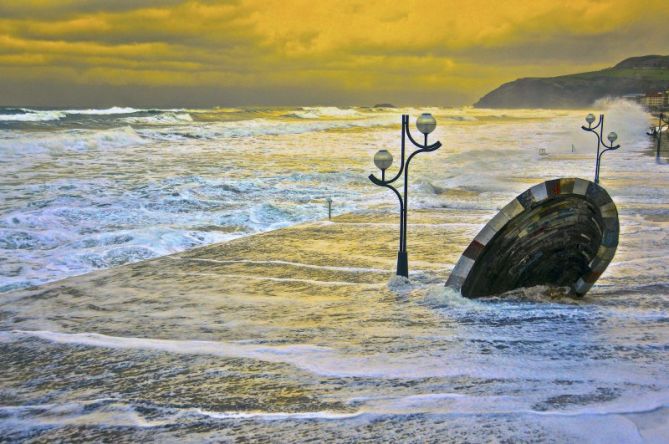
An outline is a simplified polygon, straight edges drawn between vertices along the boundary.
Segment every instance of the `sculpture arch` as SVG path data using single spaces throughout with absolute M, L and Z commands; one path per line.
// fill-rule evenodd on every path
M 569 288 L 574 295 L 583 296 L 605 270 L 614 256 L 618 244 L 619 228 L 617 208 L 604 188 L 590 181 L 578 178 L 562 178 L 548 181 L 531 187 L 508 204 L 480 231 L 461 256 L 445 285 L 460 292 L 464 296 L 472 298 L 495 295 L 518 288 L 541 285 Z

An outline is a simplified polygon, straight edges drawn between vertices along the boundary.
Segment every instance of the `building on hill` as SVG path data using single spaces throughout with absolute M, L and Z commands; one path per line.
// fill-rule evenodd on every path
M 645 106 L 652 110 L 663 109 L 669 106 L 668 99 L 669 101 L 669 90 L 666 91 L 650 92 L 640 99 L 640 103 Z

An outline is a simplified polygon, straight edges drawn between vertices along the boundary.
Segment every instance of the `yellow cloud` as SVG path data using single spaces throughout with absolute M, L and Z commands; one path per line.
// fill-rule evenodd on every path
M 558 74 L 607 66 L 625 57 L 663 51 L 669 38 L 669 3 L 665 0 L 604 0 L 600 1 L 582 0 L 508 0 L 503 2 L 484 0 L 410 0 L 402 2 L 379 0 L 346 0 L 330 1 L 298 0 L 152 0 L 144 2 L 88 0 L 10 0 L 0 5 L 0 76 L 15 82 L 48 82 L 56 78 L 63 84 L 159 86 L 262 89 L 297 87 L 323 88 L 319 95 L 352 101 L 361 92 L 390 94 L 394 91 L 434 91 L 435 96 L 473 99 L 500 83 L 521 76 Z

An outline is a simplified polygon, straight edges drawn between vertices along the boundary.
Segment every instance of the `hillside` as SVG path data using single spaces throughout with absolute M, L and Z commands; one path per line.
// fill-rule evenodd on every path
M 474 106 L 478 108 L 568 108 L 589 106 L 598 99 L 609 96 L 620 96 L 655 90 L 669 90 L 669 56 L 649 55 L 625 59 L 613 67 L 598 71 L 547 78 L 523 78 L 504 84 L 482 97 Z

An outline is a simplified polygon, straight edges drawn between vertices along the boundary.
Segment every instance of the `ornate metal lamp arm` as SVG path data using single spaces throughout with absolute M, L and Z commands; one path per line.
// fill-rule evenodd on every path
M 398 178 L 396 177 L 390 181 L 385 181 L 377 179 L 372 173 L 369 177 L 370 181 L 376 185 L 384 187 L 390 189 L 397 197 L 399 202 L 400 212 L 400 227 L 404 227 L 404 219 L 405 211 L 404 202 L 401 195 L 397 189 L 389 184 Z M 404 243 L 404 232 L 401 228 L 400 232 L 399 245 L 399 251 L 403 251 Z M 381 176 L 385 176 L 385 171 L 383 171 Z
M 405 129 L 406 135 L 413 145 L 421 149 L 420 152 L 427 151 L 433 151 L 437 149 L 443 145 L 438 141 L 428 146 L 427 143 L 427 134 L 424 135 L 425 140 L 424 144 L 421 144 L 416 141 L 411 134 L 408 124 L 408 120 L 409 116 L 405 114 L 403 122 L 403 126 Z M 411 155 L 417 154 L 417 151 Z
M 428 146 L 427 142 L 428 134 L 424 134 L 424 144 L 418 144 L 411 134 L 408 124 L 408 114 L 403 121 L 403 125 L 405 128 L 406 135 L 413 145 L 419 148 L 419 149 L 413 152 L 408 158 L 406 162 L 405 169 L 404 194 L 404 207 L 403 228 L 404 234 L 403 236 L 404 240 L 403 251 L 406 252 L 407 248 L 406 244 L 407 240 L 408 222 L 407 212 L 408 208 L 408 172 L 410 163 L 414 156 L 422 152 L 429 152 L 434 151 L 441 147 L 441 143 L 438 141 L 433 144 Z
M 603 145 L 607 148 L 603 150 L 602 150 L 599 155 L 600 161 L 600 167 L 601 165 L 601 158 L 605 152 L 610 151 L 616 150 L 621 147 L 620 146 L 619 144 L 614 146 L 607 146 L 604 142 Z
M 369 177 L 370 180 L 377 185 L 382 186 L 395 182 L 402 174 L 404 170 L 405 160 L 405 123 L 405 116 L 408 122 L 408 115 L 402 115 L 402 131 L 401 146 L 400 167 L 396 175 L 392 179 L 385 181 L 385 170 L 382 170 L 382 179 L 380 180 L 372 174 Z

